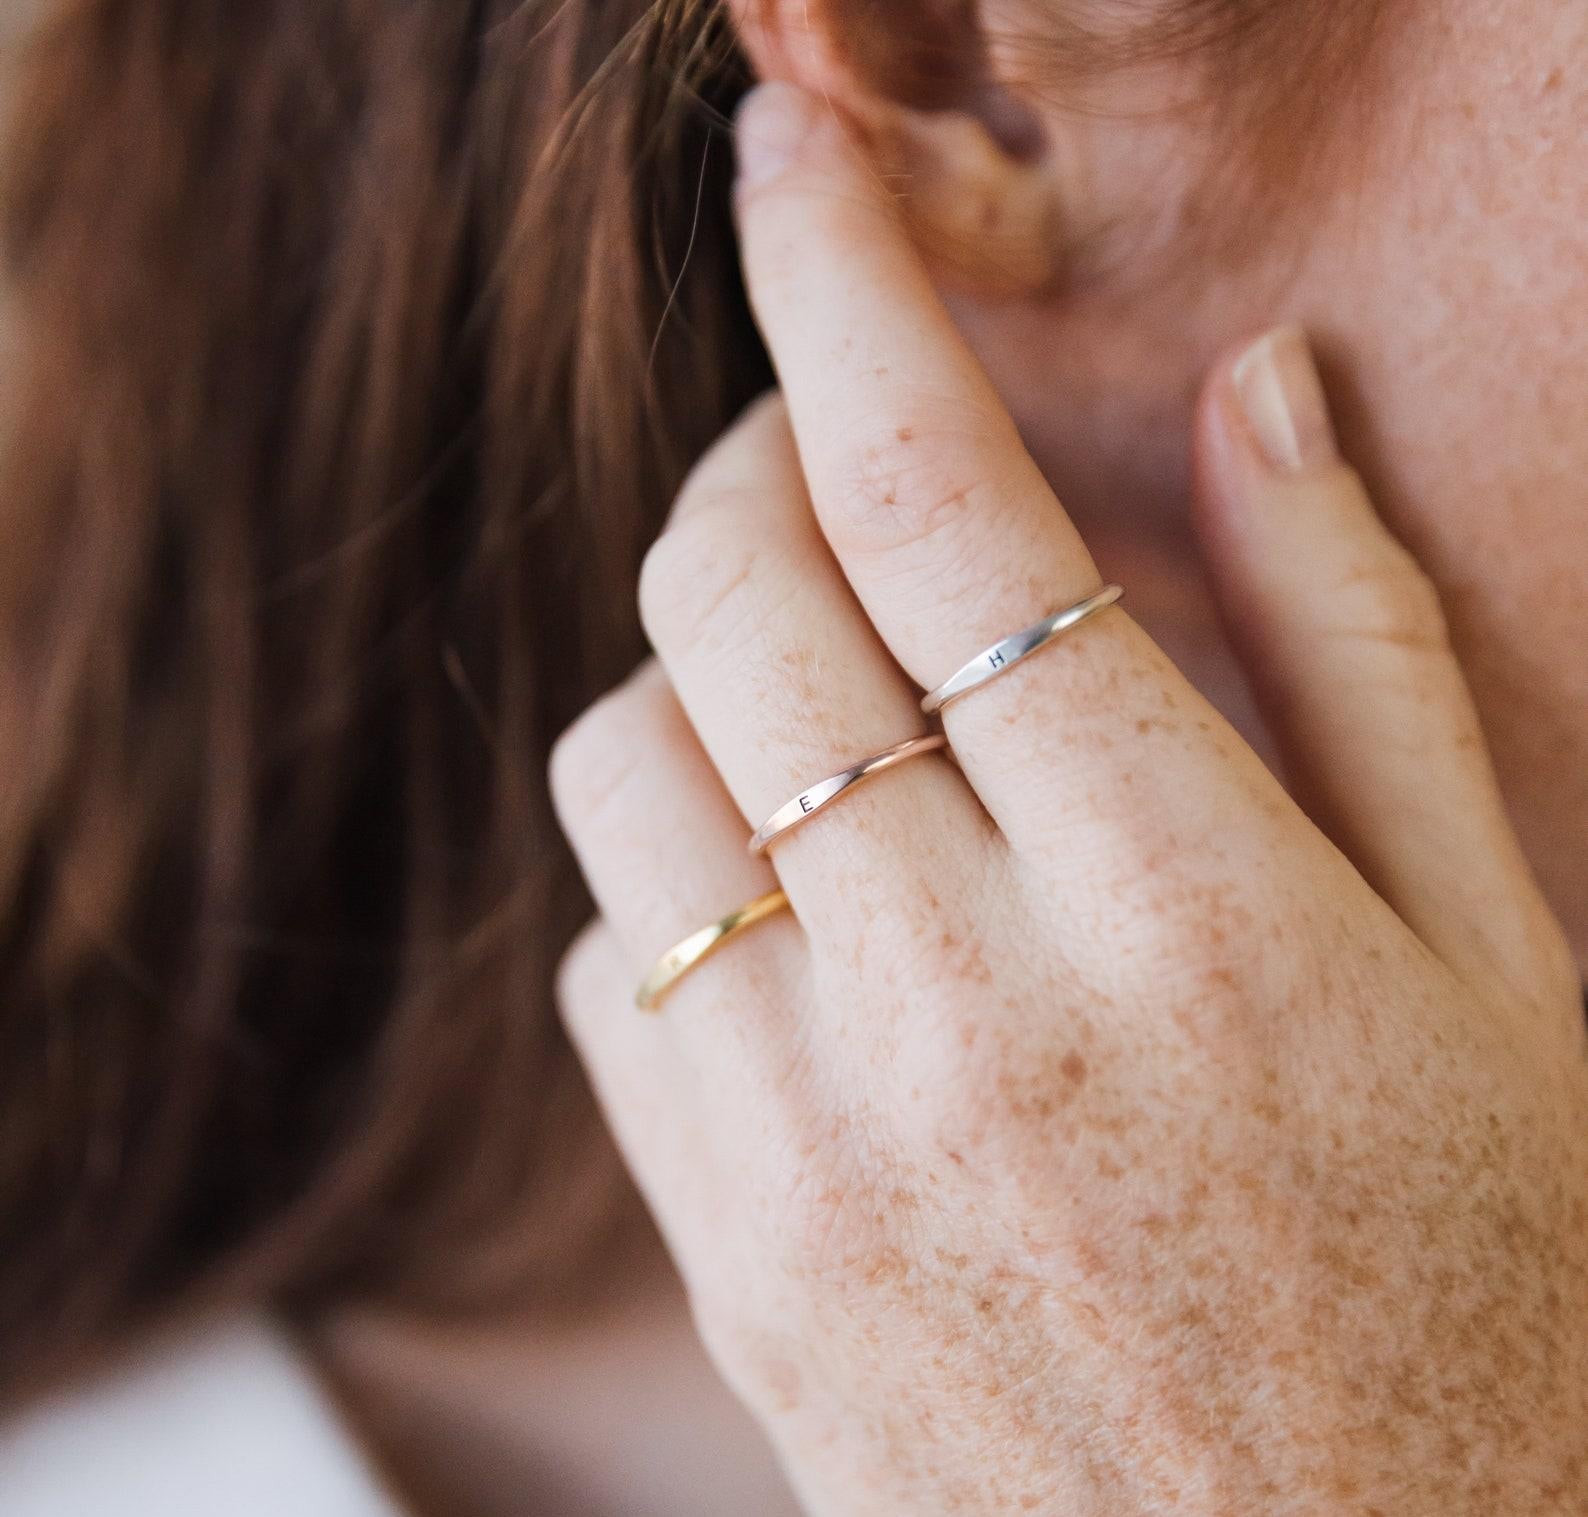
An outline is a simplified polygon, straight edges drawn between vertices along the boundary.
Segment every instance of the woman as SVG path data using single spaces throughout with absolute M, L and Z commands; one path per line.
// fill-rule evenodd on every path
M 621 1216 L 547 989 L 585 902 L 555 844 L 542 762 L 554 734 L 633 664 L 638 598 L 657 655 L 558 745 L 550 789 L 601 914 L 562 965 L 560 1004 L 603 1108 L 682 1275 L 702 1335 L 811 1511 L 1584 1511 L 1588 1504 L 1588 1079 L 1579 967 L 1588 954 L 1588 535 L 1582 532 L 1588 196 L 1581 6 L 1464 0 L 824 7 L 233 7 L 78 0 L 45 20 L 15 82 L 6 528 L 6 1000 L 5 1377 L 20 1399 L 174 1314 L 267 1301 L 302 1323 L 347 1403 L 415 1487 L 506 1509 L 693 1510 L 741 1476 L 690 1467 L 687 1434 L 725 1412 L 634 1400 L 636 1378 L 688 1376 L 640 1285 L 644 1243 L 602 1247 Z M 403 1324 L 470 1301 L 518 1307 L 461 1348 Z M 527 1464 L 481 1462 L 482 1429 L 555 1403 Z M 721 117 L 751 75 L 775 81 L 738 118 L 736 192 Z M 765 905 L 702 956 L 685 936 L 753 900 Z M 908 743 L 863 789 L 818 783 Z M 662 1428 L 671 1450 L 629 1488 L 620 1473 Z

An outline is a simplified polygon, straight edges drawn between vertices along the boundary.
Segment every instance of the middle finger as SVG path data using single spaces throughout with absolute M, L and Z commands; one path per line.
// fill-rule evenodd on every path
M 640 601 L 647 632 L 699 737 L 751 826 L 828 776 L 927 731 L 915 693 L 867 621 L 814 524 L 781 398 L 761 399 L 714 445 L 686 482 L 669 525 L 648 555 L 641 577 Z M 814 931 L 823 918 L 855 919 L 877 892 L 893 897 L 939 850 L 987 844 L 993 828 L 950 759 L 929 751 L 895 766 L 812 813 L 771 845 L 770 857 L 802 920 Z
M 737 202 L 742 256 L 750 294 L 780 377 L 816 515 L 849 582 L 903 668 L 929 690 L 985 649 L 1099 589 L 1099 574 L 1078 533 L 1032 460 L 997 393 L 954 327 L 890 200 L 827 105 L 786 86 L 761 86 L 739 116 L 741 176 Z M 1222 828 L 1258 794 L 1277 800 L 1272 778 L 1142 630 L 1117 607 L 1102 612 L 944 709 L 944 724 L 966 775 L 1016 850 L 1063 858 L 1077 848 L 1076 822 L 1160 840 L 1170 819 L 1183 837 Z M 1158 781 L 1151 796 L 1129 782 L 1145 772 Z

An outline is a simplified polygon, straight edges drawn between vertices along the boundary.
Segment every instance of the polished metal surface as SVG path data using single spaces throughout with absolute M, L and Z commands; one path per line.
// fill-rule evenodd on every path
M 642 1010 L 655 1012 L 663 995 L 683 977 L 736 936 L 773 915 L 790 907 L 783 890 L 777 889 L 757 898 L 685 938 L 661 955 L 636 992 L 635 1003 Z
M 984 650 L 921 699 L 921 710 L 929 715 L 999 675 L 1121 598 L 1123 591 L 1119 585 L 1111 584 Z
M 778 808 L 756 831 L 750 840 L 749 847 L 752 853 L 762 853 L 777 838 L 803 822 L 864 780 L 909 759 L 944 747 L 947 739 L 941 734 L 926 734 L 897 744 L 815 784 Z

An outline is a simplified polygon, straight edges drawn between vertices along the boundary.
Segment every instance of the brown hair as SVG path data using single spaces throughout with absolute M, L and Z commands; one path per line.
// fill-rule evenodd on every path
M 722 121 L 747 79 L 720 9 L 701 0 L 417 5 L 396 0 L 63 0 L 20 57 L 4 194 L 4 253 L 11 300 L 0 495 L 0 1383 L 16 1391 L 178 1299 L 248 1294 L 307 1301 L 347 1290 L 434 1306 L 554 1277 L 610 1196 L 584 1090 L 548 1006 L 552 966 L 589 905 L 552 824 L 541 776 L 550 739 L 641 654 L 631 595 L 638 562 L 685 467 L 769 374 L 736 280 Z M 1270 7 L 1261 0 L 1182 0 L 1206 25 Z
M 551 821 L 541 777 L 549 740 L 640 654 L 631 593 L 638 560 L 689 460 L 767 377 L 738 290 L 725 211 L 729 154 L 711 132 L 741 83 L 724 28 L 691 0 L 542 9 L 510 3 L 74 0 L 32 42 L 19 77 L 4 230 L 17 318 L 0 489 L 0 1021 L 0 1383 L 14 1386 L 184 1291 L 361 1289 L 439 1303 L 560 1262 L 568 1211 L 587 1212 L 588 1105 L 548 1007 L 551 969 L 588 905 Z

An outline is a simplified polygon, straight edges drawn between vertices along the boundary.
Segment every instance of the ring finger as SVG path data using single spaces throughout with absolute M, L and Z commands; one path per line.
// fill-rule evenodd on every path
M 660 955 L 690 933 L 776 888 L 767 863 L 746 853 L 742 823 L 682 711 L 660 666 L 652 661 L 582 716 L 557 744 L 550 763 L 550 788 L 557 811 L 602 915 L 628 959 L 635 984 Z M 786 913 L 766 921 L 679 982 L 668 996 L 670 1010 L 699 995 L 704 985 L 729 977 L 742 992 L 751 967 L 770 963 L 793 984 L 804 957 L 804 938 L 795 921 Z M 655 1026 L 653 1019 L 634 1015 L 631 985 L 624 1023 Z

